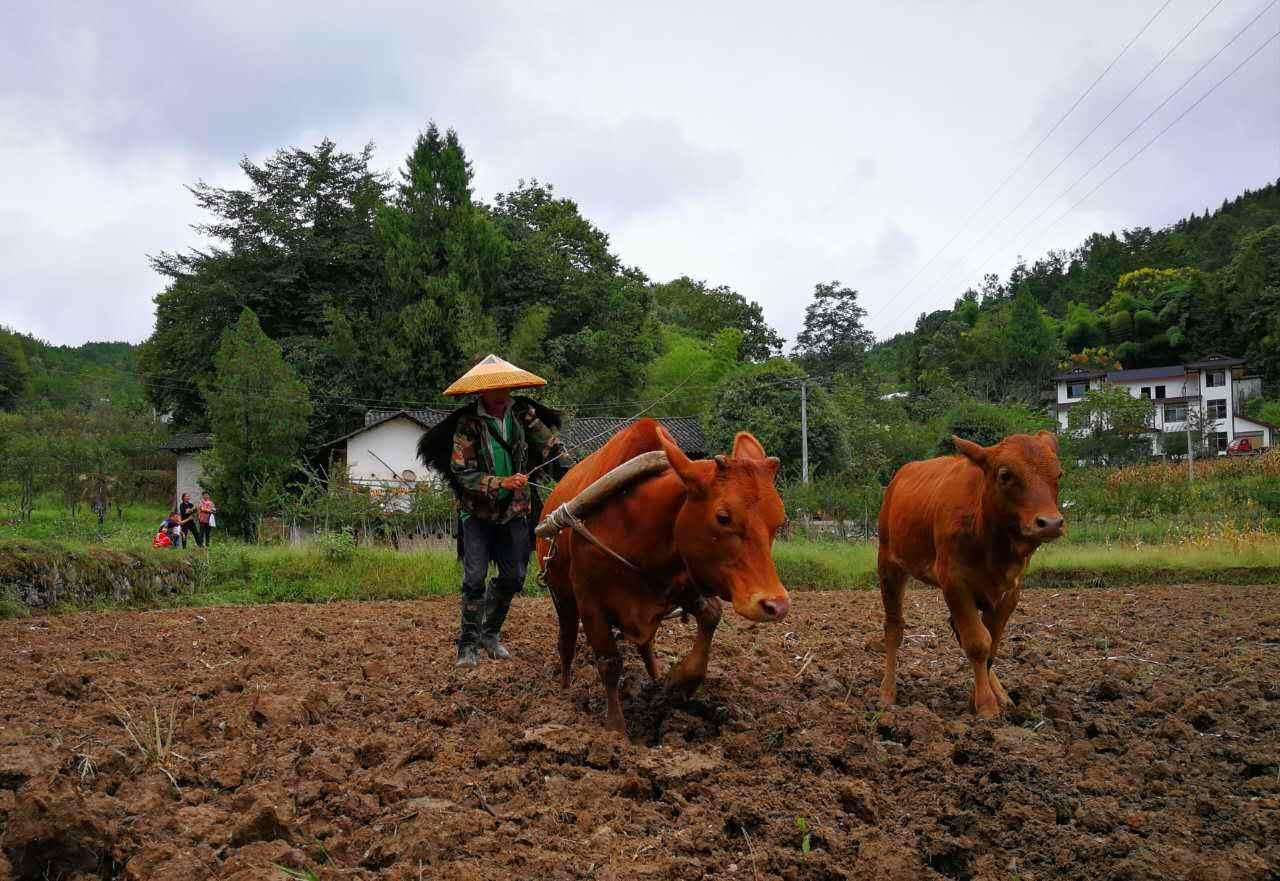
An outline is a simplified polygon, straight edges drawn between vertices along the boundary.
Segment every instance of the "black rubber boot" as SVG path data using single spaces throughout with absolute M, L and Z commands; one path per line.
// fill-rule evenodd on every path
M 496 660 L 506 660 L 510 658 L 510 653 L 499 641 L 501 630 L 506 618 L 515 592 L 510 585 L 495 579 L 488 586 L 485 599 L 485 614 L 481 629 L 480 646 L 489 657 Z
M 485 613 L 485 601 L 463 599 L 461 603 L 461 614 L 460 633 L 458 641 L 458 656 L 455 666 L 462 667 L 475 667 L 479 660 L 479 648 L 481 628 Z

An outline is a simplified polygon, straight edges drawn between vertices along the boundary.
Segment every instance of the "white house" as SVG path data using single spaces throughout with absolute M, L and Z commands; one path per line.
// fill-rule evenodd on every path
M 1055 411 L 1060 434 L 1067 430 L 1069 410 L 1083 398 L 1087 390 L 1098 387 L 1105 382 L 1125 387 L 1132 396 L 1150 398 L 1155 406 L 1151 436 L 1154 452 L 1160 451 L 1157 445 L 1160 434 L 1186 431 L 1188 413 L 1205 412 L 1215 422 L 1215 448 L 1222 454 L 1236 439 L 1249 438 L 1254 448 L 1274 446 L 1279 427 L 1243 416 L 1243 406 L 1246 401 L 1261 394 L 1261 377 L 1246 375 L 1245 359 L 1215 355 L 1181 365 L 1111 371 L 1101 371 L 1081 367 L 1055 376 L 1056 394 Z
M 417 459 L 417 445 L 423 434 L 449 415 L 448 411 L 429 409 L 388 411 L 371 410 L 366 413 L 364 426 L 325 444 L 331 451 L 331 462 L 345 462 L 349 481 L 372 488 L 398 486 L 411 487 L 423 479 L 438 485 L 441 478 Z M 583 417 L 569 421 L 560 434 L 574 456 L 585 456 L 601 446 L 614 434 L 632 420 L 609 417 Z M 706 457 L 706 442 L 698 421 L 688 417 L 665 417 L 658 420 L 671 434 L 684 451 L 693 458 Z
M 178 506 L 182 493 L 189 493 L 193 501 L 197 502 L 203 489 L 200 483 L 201 476 L 198 458 L 198 454 L 212 447 L 212 435 L 205 433 L 175 435 L 160 448 L 175 453 L 176 457 L 174 507 Z

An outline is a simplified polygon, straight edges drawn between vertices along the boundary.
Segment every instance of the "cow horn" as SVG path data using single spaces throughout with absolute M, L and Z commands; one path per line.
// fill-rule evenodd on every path
M 987 459 L 987 450 L 982 446 L 974 442 L 953 435 L 952 440 L 957 453 L 964 456 L 980 466 L 984 466 Z
M 697 473 L 693 463 L 665 429 L 659 428 L 658 439 L 672 469 L 685 485 L 690 489 L 698 485 Z

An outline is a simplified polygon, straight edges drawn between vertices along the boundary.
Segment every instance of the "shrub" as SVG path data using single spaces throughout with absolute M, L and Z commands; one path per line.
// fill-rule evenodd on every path
M 349 528 L 344 530 L 318 533 L 315 538 L 315 543 L 324 558 L 331 562 L 348 562 L 354 557 L 356 546 L 354 534 Z

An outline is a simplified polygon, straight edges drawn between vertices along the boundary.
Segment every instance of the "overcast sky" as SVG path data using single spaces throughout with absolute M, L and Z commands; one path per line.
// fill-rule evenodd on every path
M 1057 226 L 1044 228 L 1280 28 L 1280 5 L 1275 5 L 1070 194 L 1062 191 L 1272 0 L 1173 0 L 985 210 L 970 216 L 1165 1 L 772 3 L 516 3 L 154 2 L 5 4 L 0 25 L 0 323 L 61 344 L 104 339 L 143 340 L 151 331 L 160 282 L 146 255 L 199 244 L 188 225 L 201 219 L 184 187 L 197 179 L 239 186 L 241 156 L 260 161 L 276 148 L 334 138 L 346 150 L 374 141 L 378 168 L 395 169 L 428 119 L 457 130 L 474 165 L 476 195 L 485 200 L 529 177 L 551 182 L 609 234 L 622 259 L 661 281 L 685 273 L 760 301 L 770 322 L 792 340 L 815 282 L 836 279 L 862 291 L 872 329 L 881 337 L 909 327 L 921 311 L 945 306 L 986 271 L 1006 275 L 1015 258 L 1075 245 L 1090 231 L 1165 224 L 1280 176 L 1280 39 L 1271 44 Z M 998 223 L 1210 8 L 1204 23 L 1003 225 Z

